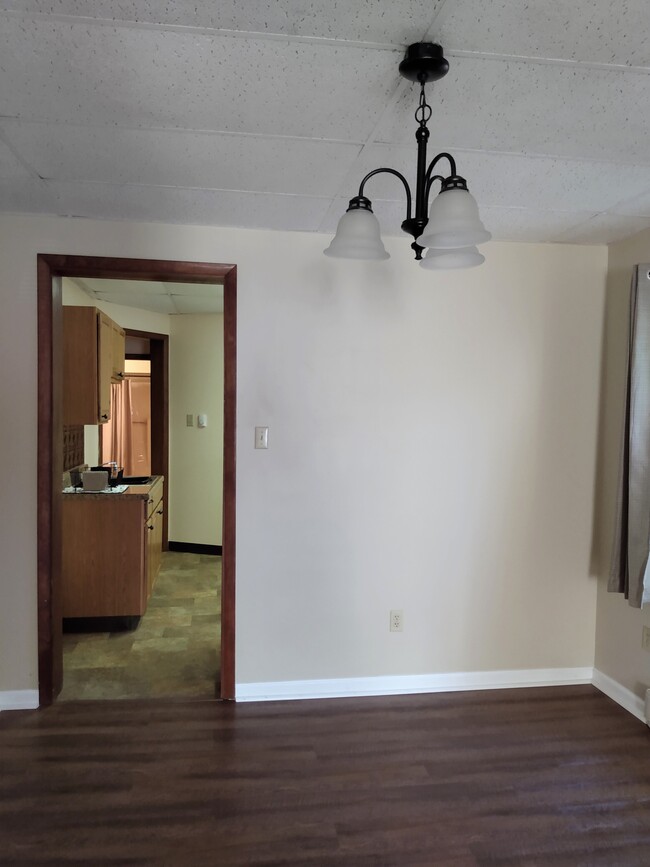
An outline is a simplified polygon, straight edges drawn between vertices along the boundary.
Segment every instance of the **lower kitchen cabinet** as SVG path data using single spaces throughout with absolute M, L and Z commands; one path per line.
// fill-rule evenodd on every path
M 144 614 L 160 567 L 162 546 L 163 478 L 156 476 L 152 485 L 131 487 L 125 493 L 63 494 L 62 551 L 63 618 L 73 618 L 138 616 Z
M 163 487 L 161 478 L 160 483 L 153 486 L 148 499 L 147 508 L 146 530 L 147 538 L 147 593 L 149 598 L 153 590 L 154 583 L 160 569 L 161 561 L 163 533 Z

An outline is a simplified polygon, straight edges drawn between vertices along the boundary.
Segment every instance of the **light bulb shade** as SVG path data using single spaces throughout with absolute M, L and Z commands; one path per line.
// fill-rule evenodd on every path
M 481 254 L 475 246 L 470 246 L 451 250 L 437 250 L 430 247 L 425 256 L 420 262 L 421 267 L 430 270 L 436 270 L 457 269 L 473 267 L 480 265 L 485 261 L 485 257 Z
M 382 260 L 390 258 L 381 240 L 379 222 L 371 210 L 364 208 L 355 208 L 346 212 L 339 221 L 335 237 L 324 251 L 325 255 L 332 257 L 367 260 Z
M 489 240 L 492 236 L 485 228 L 480 219 L 476 201 L 466 189 L 452 188 L 439 193 L 433 201 L 430 210 L 429 219 L 424 232 L 417 242 L 420 246 L 436 249 L 453 249 L 471 247 Z

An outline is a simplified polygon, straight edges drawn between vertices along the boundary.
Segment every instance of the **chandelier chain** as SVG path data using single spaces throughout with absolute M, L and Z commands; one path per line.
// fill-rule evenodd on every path
M 425 127 L 430 118 L 432 113 L 431 106 L 426 101 L 424 81 L 422 82 L 419 103 L 414 115 L 417 122 L 419 123 L 420 127 Z

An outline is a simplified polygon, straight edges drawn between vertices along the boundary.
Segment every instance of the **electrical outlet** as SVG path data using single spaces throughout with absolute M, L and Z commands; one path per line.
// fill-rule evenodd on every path
M 650 653 L 650 627 L 645 625 L 642 629 L 642 648 Z
M 403 632 L 403 610 L 390 610 L 390 632 Z

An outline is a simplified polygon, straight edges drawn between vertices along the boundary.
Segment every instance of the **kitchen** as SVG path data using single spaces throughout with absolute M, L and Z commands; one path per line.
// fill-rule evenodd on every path
M 74 323 L 64 382 L 64 470 L 110 465 L 115 436 L 115 400 L 128 377 L 136 376 L 144 383 L 142 365 L 150 351 L 152 387 L 150 464 L 141 438 L 123 475 L 146 476 L 142 485 L 128 484 L 129 478 L 115 478 L 103 491 L 63 494 L 64 684 L 61 699 L 136 697 L 191 694 L 212 697 L 219 678 L 220 572 L 222 487 L 223 327 L 223 286 L 63 278 L 64 347 L 66 318 Z M 89 399 L 97 418 L 70 410 L 82 399 L 84 372 L 92 368 L 79 324 L 83 320 L 87 333 L 111 335 L 102 341 L 96 338 L 94 358 L 110 373 L 97 378 L 96 394 Z M 162 435 L 161 416 L 153 380 L 165 354 L 152 349 L 163 342 L 169 345 L 167 437 Z M 80 472 L 64 477 L 64 487 L 84 482 Z M 168 465 L 164 464 L 162 443 L 168 439 Z M 131 417 L 148 415 L 135 410 Z M 90 485 L 97 477 L 85 476 Z

